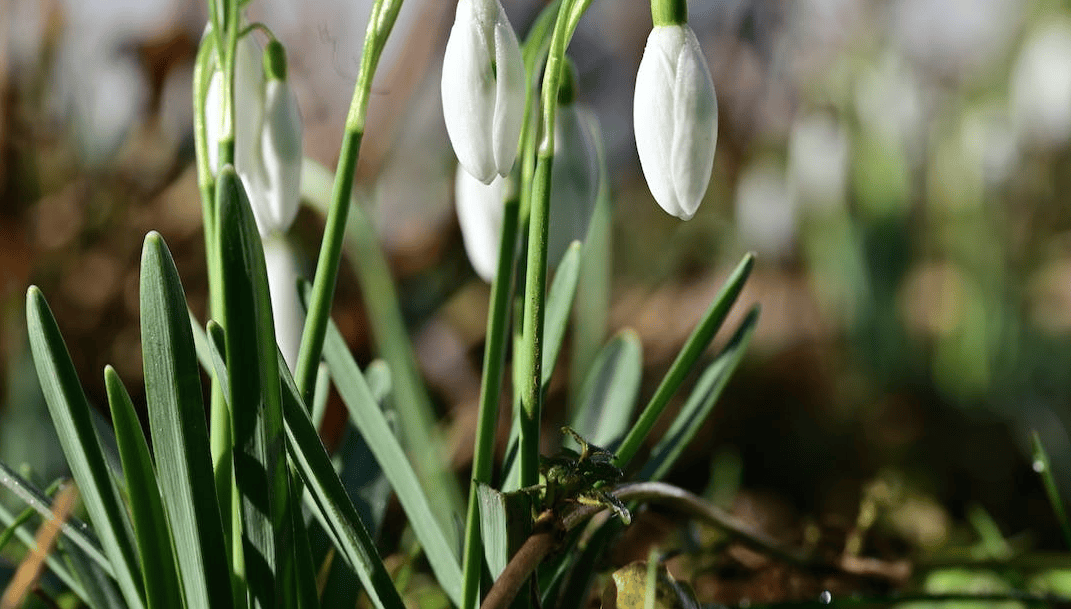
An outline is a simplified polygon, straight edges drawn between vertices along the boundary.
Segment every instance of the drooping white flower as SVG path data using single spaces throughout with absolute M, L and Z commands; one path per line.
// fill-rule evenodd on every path
M 251 35 L 239 38 L 235 58 L 235 168 L 245 186 L 259 231 L 264 236 L 277 232 L 286 232 L 292 224 L 298 210 L 302 153 L 302 122 L 295 95 L 286 78 L 284 50 L 280 43 L 273 40 L 263 52 Z M 209 166 L 213 173 L 218 173 L 218 148 L 222 130 L 223 110 L 222 71 L 217 68 L 210 82 L 206 98 L 206 129 Z
M 599 188 L 599 171 L 593 131 L 594 119 L 572 104 L 560 105 L 555 126 L 555 150 L 551 173 L 550 216 L 547 257 L 549 266 L 556 266 L 574 240 L 585 240 Z M 508 194 L 507 179 L 498 176 L 487 186 L 459 166 L 455 183 L 456 207 L 466 253 L 477 275 L 491 283 L 496 273 L 502 229 L 504 200 Z
M 295 94 L 286 80 L 285 67 L 277 68 L 269 76 L 265 86 L 265 106 L 258 150 L 260 158 L 259 168 L 251 169 L 251 180 L 262 178 L 263 183 L 253 191 L 258 200 L 251 200 L 258 227 L 262 235 L 275 231 L 284 232 L 291 226 L 297 213 L 300 196 L 300 183 L 302 156 L 302 121 Z M 268 53 L 281 52 L 282 46 L 273 41 L 269 46 Z M 285 60 L 280 65 L 285 66 Z
M 496 175 L 504 176 L 509 173 L 516 157 L 525 104 L 525 73 L 518 40 L 498 0 L 460 0 L 444 54 L 441 90 L 445 123 L 452 145 L 461 165 L 482 183 L 490 184 Z
M 650 33 L 637 74 L 634 113 L 635 138 L 643 172 L 654 197 L 661 207 L 674 216 L 687 220 L 694 215 L 710 181 L 717 136 L 717 102 L 710 72 L 694 33 L 687 24 L 656 25 Z
M 495 275 L 503 221 L 503 207 L 506 193 L 507 179 L 497 175 L 490 185 L 481 182 L 459 165 L 455 181 L 455 198 L 457 214 L 466 253 L 473 268 L 484 281 L 490 283 Z

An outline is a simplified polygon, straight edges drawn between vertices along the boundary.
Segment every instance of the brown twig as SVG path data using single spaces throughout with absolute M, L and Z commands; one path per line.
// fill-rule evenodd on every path
M 482 609 L 503 609 L 509 605 L 525 582 L 540 563 L 558 544 L 565 530 L 560 520 L 548 509 L 535 522 L 532 533 L 511 559 L 495 582 L 481 605 Z

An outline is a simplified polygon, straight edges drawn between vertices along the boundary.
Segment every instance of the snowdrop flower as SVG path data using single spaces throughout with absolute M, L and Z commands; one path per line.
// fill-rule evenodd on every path
M 302 122 L 295 95 L 287 82 L 285 53 L 281 44 L 273 39 L 263 53 L 251 36 L 247 35 L 238 40 L 235 59 L 235 167 L 246 188 L 259 232 L 264 236 L 277 232 L 285 233 L 292 224 L 298 210 L 300 185 Z M 206 99 L 206 124 L 209 166 L 213 173 L 218 173 L 218 150 L 223 118 L 222 71 L 217 69 L 210 82 Z
M 517 152 L 525 105 L 525 73 L 518 40 L 498 0 L 460 0 L 445 51 L 441 86 L 445 124 L 453 147 L 461 165 L 483 184 L 490 184 L 496 176 L 506 176 L 512 168 Z
M 634 113 L 635 138 L 643 172 L 654 197 L 661 207 L 674 216 L 687 220 L 695 214 L 708 186 L 712 169 L 717 135 L 717 101 L 709 69 L 693 31 L 685 22 L 668 25 L 656 25 L 650 33 L 637 74 Z
M 274 231 L 285 232 L 292 224 L 297 213 L 299 200 L 302 153 L 302 121 L 296 98 L 286 79 L 286 63 L 282 45 L 275 40 L 269 43 L 265 56 L 265 68 L 268 78 L 265 85 L 263 125 L 260 133 L 259 149 L 260 163 L 250 170 L 251 181 L 263 180 L 253 191 L 259 200 L 253 202 L 254 215 L 261 233 L 266 234 Z
M 550 222 L 548 241 L 548 265 L 557 266 L 572 241 L 585 239 L 593 212 L 599 187 L 599 176 L 593 128 L 594 120 L 570 103 L 559 107 L 555 128 L 555 152 L 551 171 Z M 456 207 L 466 253 L 474 269 L 481 278 L 490 283 L 496 274 L 503 219 L 503 205 L 508 193 L 508 179 L 498 176 L 487 186 L 459 166 L 455 183 Z

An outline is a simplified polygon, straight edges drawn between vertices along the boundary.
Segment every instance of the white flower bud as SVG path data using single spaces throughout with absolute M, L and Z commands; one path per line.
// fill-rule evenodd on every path
M 693 31 L 685 24 L 656 26 L 651 30 L 637 74 L 634 113 L 635 138 L 643 172 L 654 197 L 661 207 L 671 214 L 685 220 L 694 215 L 704 195 L 710 180 L 717 136 L 717 102 L 709 69 Z
M 498 0 L 460 0 L 444 55 L 441 89 L 445 124 L 453 147 L 461 165 L 484 184 L 490 184 L 496 175 L 504 176 L 509 173 L 516 157 L 525 104 L 525 73 L 518 40 Z

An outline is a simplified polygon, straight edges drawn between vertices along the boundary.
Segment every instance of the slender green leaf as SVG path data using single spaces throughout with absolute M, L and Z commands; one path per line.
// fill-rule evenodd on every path
M 324 355 L 336 387 L 350 412 L 350 417 L 371 450 L 398 497 L 412 527 L 424 550 L 440 584 L 455 604 L 460 604 L 461 572 L 456 553 L 457 542 L 440 527 L 416 474 L 390 428 L 337 327 L 330 322 L 324 344 Z
M 146 393 L 152 440 L 162 494 L 167 498 L 166 505 L 188 605 L 192 607 L 232 607 L 231 573 L 210 458 L 209 440 L 193 339 L 185 298 L 174 262 L 161 236 L 151 231 L 144 241 L 141 271 L 141 322 Z
M 754 254 L 747 254 L 730 276 L 698 325 L 689 337 L 649 402 L 617 451 L 616 465 L 624 469 L 637 452 L 666 406 L 724 321 L 740 293 L 754 265 Z
M 104 457 L 85 396 L 55 320 L 42 293 L 33 285 L 27 292 L 27 314 L 28 332 L 39 381 L 62 447 L 90 518 L 101 538 L 101 542 L 127 603 L 134 608 L 144 607 L 144 601 L 136 550 L 129 522 Z
M 724 349 L 701 376 L 694 390 L 666 433 L 656 445 L 649 460 L 639 475 L 639 479 L 656 481 L 663 478 L 706 420 L 747 349 L 758 321 L 759 309 L 755 307 L 751 309 Z
M 183 606 L 176 564 L 169 530 L 155 471 L 146 440 L 128 393 L 114 369 L 109 365 L 105 370 L 105 382 L 120 455 L 127 483 L 133 526 L 142 565 L 147 606 L 151 609 L 179 607 Z
M 47 494 L 25 479 L 5 464 L 0 461 L 0 485 L 8 489 L 20 500 L 45 519 L 52 519 L 51 502 Z M 62 532 L 67 537 L 107 572 L 109 576 L 114 577 L 115 572 L 111 562 L 105 554 L 97 537 L 87 524 L 70 515 L 64 522 Z
M 194 341 L 195 349 L 198 361 L 204 370 L 211 375 L 213 370 L 211 359 L 211 354 L 205 329 L 201 325 L 191 310 L 188 309 L 192 333 Z
M 1051 469 L 1049 458 L 1038 433 L 1034 431 L 1031 438 L 1033 447 L 1034 469 L 1041 477 L 1047 495 L 1064 537 L 1065 542 L 1071 549 L 1071 524 L 1066 511 Z
M 327 529 L 335 541 L 342 556 L 358 574 L 365 589 L 377 607 L 381 609 L 404 609 L 404 605 L 369 535 L 332 466 L 330 459 L 311 421 L 307 410 L 289 373 L 284 359 L 278 354 L 282 382 L 283 411 L 288 451 L 310 494 Z
M 601 351 L 594 362 L 581 390 L 579 404 L 570 425 L 582 435 L 596 445 L 609 448 L 619 441 L 627 430 L 636 405 L 642 374 L 642 344 L 634 330 L 626 329 L 613 338 Z
M 221 233 L 220 264 L 223 280 L 223 323 L 229 379 L 229 400 L 233 435 L 235 480 L 241 501 L 243 551 L 248 588 L 259 606 L 274 606 L 277 595 L 287 596 L 276 589 L 281 574 L 292 567 L 289 481 L 284 452 L 279 373 L 274 354 L 277 349 L 263 248 L 243 186 L 233 167 L 225 167 L 217 178 L 217 224 Z
M 544 338 L 542 354 L 542 382 L 544 390 L 549 383 L 562 345 L 577 289 L 580 273 L 581 251 L 581 243 L 575 240 L 567 250 L 558 266 L 547 297 L 544 326 Z

